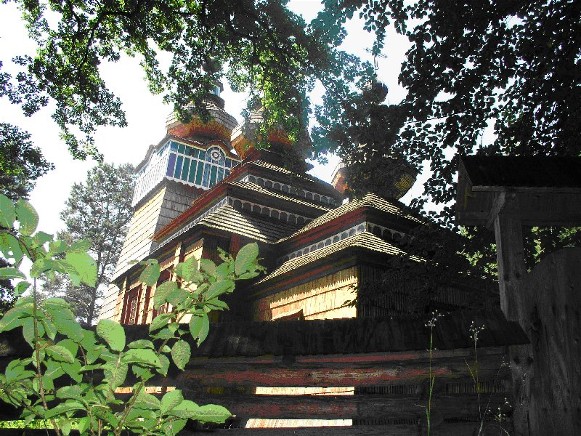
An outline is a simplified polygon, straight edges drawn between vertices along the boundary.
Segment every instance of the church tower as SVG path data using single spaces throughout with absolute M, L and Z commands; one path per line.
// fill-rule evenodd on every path
M 164 227 L 191 206 L 192 202 L 206 191 L 229 175 L 232 168 L 238 164 L 239 160 L 230 144 L 230 137 L 237 123 L 236 119 L 224 110 L 224 101 L 220 96 L 222 89 L 221 84 L 217 84 L 212 93 L 206 97 L 205 104 L 210 116 L 209 121 L 205 121 L 195 114 L 190 121 L 185 123 L 178 120 L 175 114 L 171 114 L 166 121 L 166 136 L 156 145 L 150 146 L 145 157 L 137 167 L 133 201 L 134 212 L 112 281 L 116 281 L 132 266 L 133 262 L 143 260 L 156 249 L 158 244 L 153 239 L 154 234 Z M 107 293 L 101 313 L 101 318 L 111 318 L 115 309 L 118 291 L 117 286 L 112 284 Z

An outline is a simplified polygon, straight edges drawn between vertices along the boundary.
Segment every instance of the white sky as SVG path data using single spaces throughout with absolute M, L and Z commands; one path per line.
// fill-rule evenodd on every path
M 127 116 L 128 126 L 124 128 L 105 127 L 99 130 L 95 136 L 97 148 L 104 156 L 106 162 L 118 164 L 131 163 L 135 165 L 141 161 L 149 145 L 158 143 L 165 136 L 165 120 L 171 109 L 161 103 L 161 96 L 152 96 L 147 89 L 142 72 L 136 59 L 124 58 L 116 64 L 105 64 L 102 70 L 105 81 L 113 92 L 121 98 Z M 66 147 L 59 138 L 58 129 L 50 117 L 52 112 L 50 106 L 28 118 L 24 117 L 16 106 L 11 106 L 6 99 L 0 99 L 0 121 L 14 124 L 31 133 L 33 142 L 41 148 L 46 159 L 55 164 L 55 169 L 38 180 L 30 199 L 40 215 L 39 229 L 51 233 L 64 228 L 59 216 L 73 183 L 84 181 L 87 171 L 96 164 L 93 160 L 83 161 L 73 160 Z M 10 59 L 15 55 L 34 52 L 35 48 L 28 37 L 18 11 L 13 3 L 0 4 L 0 57 L 4 62 L 4 68 L 9 69 Z M 388 98 L 390 103 L 395 103 L 403 97 L 405 91 L 396 83 L 400 65 L 407 48 L 407 41 L 393 32 L 389 32 L 384 57 L 377 59 L 379 79 L 388 85 L 390 91 Z M 347 51 L 369 58 L 365 48 L 371 48 L 372 37 L 362 29 L 362 24 L 355 19 L 349 26 L 349 35 L 344 47 Z M 303 15 L 307 21 L 314 17 L 319 8 L 318 0 L 292 0 L 289 5 L 291 9 Z M 226 103 L 226 110 L 240 120 L 240 112 L 244 104 L 244 96 L 233 94 L 228 88 L 222 95 Z M 327 182 L 337 162 L 337 158 L 331 158 L 326 166 L 316 166 L 311 173 Z M 421 183 L 417 181 L 415 186 L 402 200 L 406 203 L 421 190 Z

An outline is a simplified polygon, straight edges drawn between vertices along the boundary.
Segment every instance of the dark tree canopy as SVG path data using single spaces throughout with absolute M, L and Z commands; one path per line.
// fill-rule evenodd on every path
M 323 109 L 321 128 L 315 132 L 319 140 L 329 137 L 336 140 L 339 153 L 347 158 L 352 154 L 353 144 L 366 144 L 369 155 L 380 153 L 402 155 L 418 168 L 422 161 L 429 160 L 433 175 L 427 182 L 424 200 L 429 199 L 437 203 L 447 203 L 455 198 L 453 182 L 457 167 L 457 156 L 478 152 L 509 154 L 580 155 L 581 146 L 581 2 L 565 0 L 548 1 L 448 1 L 420 0 L 409 5 L 400 0 L 368 0 L 325 1 L 325 18 L 335 17 L 338 26 L 342 16 L 350 16 L 358 12 L 366 22 L 366 28 L 378 36 L 374 49 L 376 54 L 391 42 L 385 39 L 385 28 L 393 22 L 398 32 L 407 36 L 412 43 L 398 79 L 408 94 L 400 104 L 388 107 L 371 98 L 354 103 L 376 117 L 376 123 L 390 126 L 379 138 L 370 138 L 357 126 L 368 127 L 347 110 L 336 117 Z M 492 144 L 482 147 L 482 135 L 488 125 L 494 125 L 495 140 Z
M 203 98 L 214 87 L 215 81 L 225 73 L 235 91 L 248 90 L 261 98 L 267 124 L 284 125 L 293 135 L 305 129 L 308 113 L 307 96 L 316 79 L 321 80 L 335 100 L 348 93 L 348 85 L 358 77 L 371 74 L 370 66 L 361 64 L 356 58 L 336 50 L 342 30 L 320 23 L 310 26 L 286 8 L 287 1 L 271 0 L 202 0 L 198 1 L 166 0 L 97 1 L 87 2 L 72 0 L 43 3 L 17 0 L 30 31 L 39 48 L 34 57 L 21 56 L 14 60 L 22 70 L 14 77 L 0 69 L 0 96 L 5 95 L 27 114 L 33 113 L 52 100 L 57 105 L 53 117 L 61 129 L 63 138 L 74 156 L 83 158 L 88 154 L 98 154 L 93 145 L 93 133 L 98 126 L 127 124 L 120 100 L 109 90 L 100 73 L 99 66 L 103 61 L 118 61 L 123 54 L 139 57 L 152 92 L 163 94 L 166 102 L 171 103 L 182 118 L 190 116 L 192 111 L 204 114 Z M 163 68 L 159 61 L 160 53 L 169 54 L 171 60 L 168 68 Z
M 26 198 L 34 186 L 35 180 L 53 168 L 53 165 L 47 162 L 44 158 L 39 148 L 35 147 L 30 140 L 30 135 L 11 125 L 4 123 L 0 123 L 0 192 L 13 200 L 20 198 Z
M 100 75 L 99 66 L 103 61 L 117 61 L 123 54 L 139 57 L 152 92 L 162 93 L 184 119 L 194 112 L 203 113 L 202 99 L 220 77 L 226 76 L 235 90 L 251 90 L 251 101 L 260 98 L 267 125 L 283 125 L 293 136 L 304 130 L 310 110 L 307 94 L 318 80 L 324 87 L 323 105 L 315 109 L 318 124 L 312 134 L 317 152 L 336 151 L 346 162 L 374 165 L 386 156 L 406 158 L 417 170 L 427 159 L 433 172 L 419 205 L 428 200 L 444 205 L 453 199 L 457 157 L 477 151 L 489 153 L 579 155 L 581 132 L 581 3 L 572 0 L 484 1 L 322 0 L 323 9 L 310 24 L 287 9 L 287 1 L 261 0 L 149 0 L 80 2 L 75 0 L 41 3 L 17 0 L 39 50 L 35 56 L 15 59 L 21 70 L 15 77 L 0 69 L 0 91 L 29 115 L 52 100 L 56 107 L 54 116 L 73 154 L 80 158 L 93 151 L 92 134 L 99 125 L 125 125 L 121 103 L 110 91 Z M 372 66 L 340 50 L 348 20 L 358 14 L 364 19 L 366 29 L 378 36 L 372 52 L 377 55 L 390 44 L 386 29 L 392 25 L 412 42 L 400 74 L 400 82 L 408 94 L 399 104 L 387 105 L 379 98 L 385 91 L 372 82 Z M 493 144 L 483 144 L 483 135 L 487 127 L 495 133 Z M 161 67 L 159 53 L 169 54 L 169 68 Z

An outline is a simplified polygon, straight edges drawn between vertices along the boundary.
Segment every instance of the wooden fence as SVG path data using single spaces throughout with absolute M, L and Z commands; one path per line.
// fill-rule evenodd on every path
M 433 330 L 433 351 L 428 350 L 429 332 L 422 319 L 342 319 L 338 320 L 224 323 L 214 325 L 206 341 L 198 349 L 192 343 L 193 355 L 185 371 L 170 371 L 168 377 L 150 381 L 162 390 L 173 387 L 183 389 L 185 396 L 200 404 L 215 403 L 225 405 L 235 416 L 224 429 L 215 429 L 219 434 L 298 435 L 426 435 L 426 409 L 430 403 L 431 435 L 473 435 L 482 427 L 481 435 L 496 434 L 511 428 L 511 410 L 505 404 L 513 404 L 511 377 L 507 359 L 510 346 L 526 343 L 527 339 L 517 323 L 507 321 L 499 311 L 485 313 L 458 312 L 441 319 Z M 127 341 L 146 337 L 147 326 L 127 327 Z M 486 326 L 475 347 L 468 330 L 473 323 Z M 0 365 L 24 350 L 17 347 L 0 359 Z M 430 401 L 430 372 L 435 378 Z

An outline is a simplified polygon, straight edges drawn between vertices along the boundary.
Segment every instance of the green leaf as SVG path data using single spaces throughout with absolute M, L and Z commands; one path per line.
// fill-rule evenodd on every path
M 224 302 L 216 298 L 212 298 L 214 299 L 208 300 L 204 304 L 208 307 L 213 310 L 220 310 L 218 311 L 224 310 L 228 310 L 229 306 Z
M 137 365 L 132 365 L 131 367 L 132 371 L 135 375 L 138 378 L 145 382 L 152 378 L 154 375 L 150 369 L 151 368 L 144 367 Z
M 81 363 L 75 359 L 73 363 L 64 362 L 60 362 L 60 365 L 63 371 L 76 382 L 79 383 L 82 381 L 81 367 Z
M 216 269 L 216 276 L 218 280 L 222 280 L 227 278 L 231 275 L 230 274 L 234 272 L 234 262 L 232 261 L 224 261 L 223 263 L 219 265 Z
M 22 334 L 27 343 L 34 349 L 35 336 L 34 327 L 35 323 L 34 322 L 34 318 L 30 317 L 22 320 Z M 38 336 L 41 337 L 45 334 L 44 329 L 41 324 L 38 324 Z
M 186 341 L 182 340 L 178 340 L 173 346 L 171 351 L 171 355 L 175 365 L 180 369 L 183 370 L 189 361 L 191 354 L 191 350 L 190 346 Z
M 191 257 L 185 261 L 178 264 L 175 270 L 177 275 L 181 278 L 187 281 L 192 282 L 196 282 L 201 281 L 202 277 L 199 272 L 199 262 L 195 257 Z
M 66 402 L 58 404 L 57 406 L 52 409 L 47 410 L 44 414 L 44 418 L 49 419 L 59 415 L 62 415 L 68 412 L 76 410 L 85 410 L 85 406 L 81 402 L 73 400 L 67 400 Z
M 161 414 L 167 414 L 167 412 L 171 410 L 175 407 L 179 405 L 184 399 L 181 390 L 175 388 L 175 390 L 168 392 L 162 397 L 161 402 Z
M 112 390 L 114 390 L 125 382 L 127 375 L 129 367 L 127 363 L 119 360 L 105 365 L 103 367 L 106 380 Z
M 154 344 L 149 340 L 144 339 L 140 339 L 140 340 L 133 341 L 126 346 L 129 348 L 143 348 L 154 349 Z
M 90 240 L 84 239 L 80 239 L 82 240 L 75 241 L 71 244 L 68 250 L 69 251 L 74 252 L 86 252 L 90 250 L 91 246 L 92 245 Z
M 65 257 L 65 261 L 70 265 L 71 265 L 78 275 L 81 281 L 89 286 L 94 286 L 97 279 L 97 266 L 95 260 L 86 252 L 75 252 L 68 252 Z
M 39 247 L 44 245 L 45 243 L 53 240 L 53 235 L 40 231 L 34 235 L 33 240 L 35 244 Z
M 165 435 L 168 436 L 173 436 L 179 434 L 179 433 L 185 426 L 187 424 L 187 420 L 183 419 L 175 419 L 173 420 L 164 422 L 162 425 L 163 430 Z
M 17 305 L 5 313 L 0 320 L 0 332 L 8 331 L 21 326 L 23 322 L 22 318 L 25 318 L 31 316 L 33 307 L 33 302 L 25 299 L 26 303 Z
M 241 248 L 236 256 L 235 263 L 235 274 L 240 275 L 254 268 L 253 267 L 256 263 L 258 257 L 259 251 L 257 243 L 250 243 Z
M 30 287 L 30 283 L 26 281 L 21 281 L 15 286 L 14 290 L 14 294 L 17 298 L 18 297 L 24 293 Z
M 129 349 L 122 357 L 122 362 L 127 363 L 135 363 L 148 366 L 155 367 L 160 367 L 161 365 L 158 357 L 154 351 L 150 349 Z
M 161 406 L 160 400 L 153 395 L 147 393 L 142 390 L 139 394 L 136 400 L 135 407 L 138 408 L 155 410 L 159 410 Z
M 199 421 L 203 423 L 213 423 L 220 424 L 224 423 L 224 422 L 233 415 L 224 407 L 219 405 L 207 404 L 209 405 L 200 406 L 196 418 Z
M 70 305 L 67 301 L 62 298 L 55 297 L 51 297 L 43 301 L 43 306 L 53 307 L 57 309 L 63 308 L 70 309 Z
M 56 393 L 56 398 L 66 399 L 70 398 L 71 399 L 76 399 L 81 400 L 82 395 L 82 391 L 80 386 L 76 385 L 70 386 L 65 386 L 58 389 Z
M 231 293 L 235 287 L 235 283 L 231 280 L 221 280 L 211 284 L 208 290 L 204 294 L 206 299 L 210 300 L 219 296 L 225 293 Z
M 166 340 L 174 337 L 174 333 L 172 333 L 167 327 L 158 331 L 157 333 L 153 334 L 150 333 L 150 337 L 154 339 Z
M 177 283 L 173 281 L 167 281 L 156 287 L 154 296 L 153 297 L 154 303 L 154 307 L 157 311 L 166 301 L 166 299 L 169 294 L 176 289 L 178 289 Z
M 62 346 L 58 345 L 51 345 L 47 347 L 46 346 L 45 350 L 48 356 L 52 358 L 56 361 L 70 363 L 74 363 L 75 359 L 71 352 L 66 348 Z
M 59 333 L 63 334 L 77 343 L 81 341 L 83 336 L 83 328 L 74 320 L 65 317 L 61 318 L 57 316 L 58 317 L 53 317 L 53 321 Z
M 187 299 L 191 294 L 187 291 L 183 289 L 179 288 L 176 288 L 169 293 L 166 298 L 167 302 L 168 302 L 173 306 L 177 306 L 181 303 L 187 300 Z
M 172 409 L 168 414 L 172 416 L 183 418 L 196 419 L 198 412 L 200 408 L 197 404 L 190 400 L 184 400 L 179 404 Z
M 209 320 L 208 315 L 204 312 L 197 312 L 193 314 L 189 324 L 190 332 L 193 338 L 197 340 L 198 346 L 205 340 L 209 332 Z
M 153 319 L 150 325 L 149 330 L 150 333 L 160 329 L 161 328 L 166 326 L 173 315 L 170 313 L 165 313 L 157 316 Z
M 102 319 L 97 325 L 96 329 L 97 335 L 104 339 L 107 344 L 111 350 L 116 351 L 121 351 L 125 348 L 126 340 L 125 332 L 122 326 L 118 323 L 112 320 Z
M 61 419 L 58 421 L 59 427 L 59 428 L 65 436 L 68 436 L 70 433 L 72 427 L 71 424 L 71 420 L 67 419 Z
M 52 361 L 48 360 L 49 361 L 44 361 L 46 362 L 46 366 L 45 375 L 46 376 L 54 380 L 61 376 L 65 374 L 65 373 L 62 367 L 62 363 Z
M 158 373 L 163 374 L 161 375 L 167 376 L 169 368 L 170 362 L 167 356 L 163 355 L 158 355 L 161 367 L 159 368 L 158 369 Z
M 8 364 L 5 370 L 6 383 L 10 383 L 21 380 L 30 379 L 35 376 L 35 372 L 30 370 L 26 370 L 26 365 L 23 361 L 19 359 L 15 359 Z
M 56 337 L 57 331 L 56 327 L 53 322 L 49 319 L 48 318 L 44 318 L 40 320 L 40 322 L 49 339 L 52 340 Z
M 154 286 L 159 278 L 160 274 L 160 267 L 156 260 L 149 260 L 146 264 L 144 269 L 141 273 L 139 277 L 139 281 L 144 283 L 149 286 Z
M 76 356 L 78 351 L 78 344 L 74 341 L 70 339 L 65 339 L 58 342 L 57 345 L 64 347 L 74 356 Z
M 19 241 L 16 237 L 9 233 L 2 232 L 0 235 L 0 250 L 3 254 L 6 259 L 14 259 L 14 264 L 18 265 L 21 261 L 23 257 L 23 253 L 21 245 Z
M 24 235 L 30 236 L 34 233 L 36 229 L 38 224 L 39 218 L 38 214 L 31 204 L 27 200 L 19 199 L 16 203 L 15 207 L 15 211 L 18 218 L 19 224 L 20 222 L 19 232 Z
M 2 267 L 4 268 L 0 268 L 0 278 L 5 279 L 11 279 L 18 278 L 25 279 L 26 277 L 25 275 L 16 268 L 12 267 Z
M 209 275 L 213 277 L 217 276 L 216 275 L 216 266 L 214 262 L 208 259 L 201 259 L 200 262 L 200 269 L 205 272 Z
M 91 421 L 90 417 L 86 416 L 86 417 L 79 418 L 77 421 L 77 429 L 80 435 L 85 434 L 89 432 Z
M 14 222 L 16 218 L 15 208 L 13 202 L 9 198 L 2 194 L 0 194 L 0 227 L 3 227 L 9 229 L 13 227 Z

